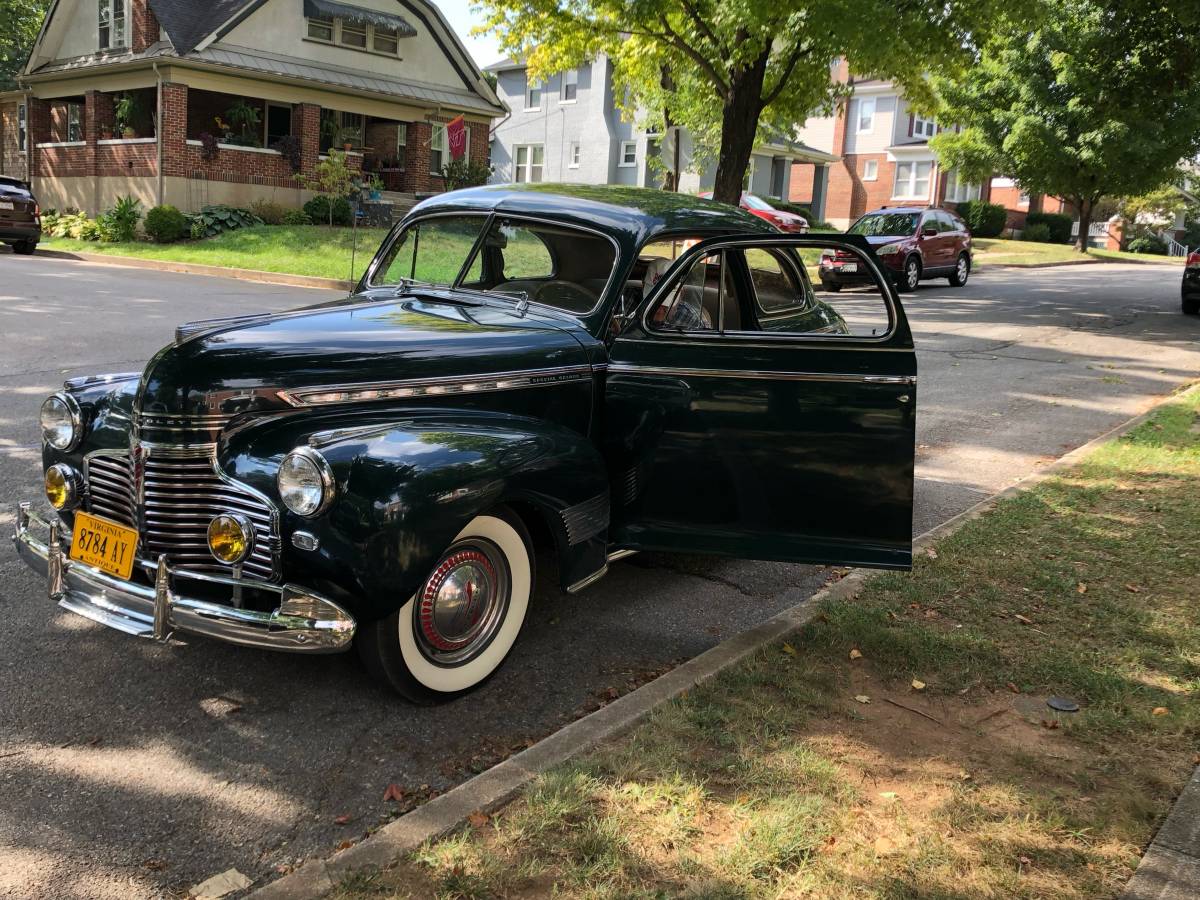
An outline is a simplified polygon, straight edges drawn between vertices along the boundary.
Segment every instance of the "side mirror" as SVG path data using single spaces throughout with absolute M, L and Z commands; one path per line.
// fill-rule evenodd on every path
M 936 227 L 927 225 L 928 226 L 924 226 L 921 233 L 922 237 L 935 237 L 940 233 Z

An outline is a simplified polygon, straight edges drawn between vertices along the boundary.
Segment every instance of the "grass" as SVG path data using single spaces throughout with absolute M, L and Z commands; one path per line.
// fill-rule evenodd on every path
M 1200 727 L 1200 607 L 1200 391 L 1165 405 L 1151 422 L 963 528 L 917 562 L 913 573 L 876 576 L 852 599 L 827 603 L 802 631 L 660 709 L 638 729 L 576 762 L 550 772 L 501 812 L 380 872 L 362 872 L 335 892 L 343 900 L 407 897 L 683 897 L 1092 898 L 1117 896 L 1192 766 Z M 1058 714 L 1044 703 L 1049 694 L 1072 697 L 1083 710 Z
M 1004 264 L 1023 264 L 1069 262 L 1087 259 L 1070 245 L 1001 239 L 975 238 L 973 244 L 975 249 L 974 260 L 977 266 Z M 1091 249 L 1087 255 L 1093 262 L 1105 260 L 1124 261 L 1135 261 L 1183 264 L 1184 258 Z
M 258 226 L 231 231 L 210 239 L 162 245 L 145 242 L 113 243 L 87 242 L 59 238 L 45 240 L 39 245 L 41 249 L 123 256 L 339 279 L 349 279 L 354 234 L 352 229 L 311 225 L 307 226 Z M 359 276 L 387 234 L 384 229 L 358 229 L 357 259 L 354 276 Z

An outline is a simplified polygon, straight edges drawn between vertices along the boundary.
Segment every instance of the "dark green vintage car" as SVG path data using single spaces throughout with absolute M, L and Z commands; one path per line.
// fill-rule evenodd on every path
M 292 311 L 190 323 L 139 372 L 74 379 L 42 406 L 46 492 L 52 512 L 20 508 L 13 540 L 60 606 L 127 633 L 164 640 L 185 632 L 278 651 L 333 652 L 356 645 L 371 672 L 409 698 L 431 701 L 473 688 L 498 669 L 522 629 L 535 577 L 531 535 L 547 540 L 564 590 L 575 592 L 601 578 L 614 558 L 644 549 L 901 569 L 911 565 L 916 360 L 903 310 L 869 247 L 857 236 L 784 236 L 742 210 L 682 195 L 636 189 L 526 185 L 465 190 L 422 202 L 393 230 L 350 297 Z M 857 255 L 875 286 L 821 298 L 805 267 L 829 247 Z

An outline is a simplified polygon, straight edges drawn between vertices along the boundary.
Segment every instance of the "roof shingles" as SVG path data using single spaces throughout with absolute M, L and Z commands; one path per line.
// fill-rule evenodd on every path
M 205 38 L 216 31 L 225 23 L 257 0 L 209 0 L 203 3 L 192 0 L 149 0 L 150 7 L 170 39 L 177 53 L 182 55 L 189 53 Z

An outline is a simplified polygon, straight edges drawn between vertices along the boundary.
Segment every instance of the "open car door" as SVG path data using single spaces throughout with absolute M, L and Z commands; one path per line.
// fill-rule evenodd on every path
M 900 569 L 910 568 L 917 366 L 911 333 L 895 290 L 866 241 L 850 235 L 790 236 L 748 235 L 704 240 L 682 253 L 627 319 L 611 345 L 606 390 L 606 454 L 613 485 L 613 546 L 619 548 L 695 552 L 748 558 Z M 814 288 L 809 272 L 827 248 L 854 254 L 862 283 L 833 293 Z M 642 261 L 665 268 L 663 260 Z

